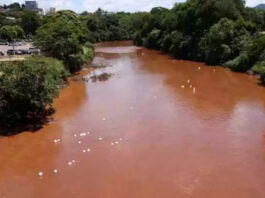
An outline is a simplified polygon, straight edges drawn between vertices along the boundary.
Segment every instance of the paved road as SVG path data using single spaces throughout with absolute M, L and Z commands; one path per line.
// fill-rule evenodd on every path
M 13 49 L 13 46 L 4 45 L 0 45 L 0 51 L 4 53 L 6 56 L 7 50 Z M 21 49 L 30 49 L 28 48 L 32 47 L 32 43 L 27 43 L 21 46 L 15 46 L 15 48 L 16 50 Z

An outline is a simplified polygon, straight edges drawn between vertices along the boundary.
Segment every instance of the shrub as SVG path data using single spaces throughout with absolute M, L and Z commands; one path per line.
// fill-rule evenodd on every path
M 5 128 L 13 128 L 17 126 L 24 125 L 31 123 L 37 123 L 43 120 L 49 110 L 53 109 L 52 107 L 53 99 L 58 95 L 59 87 L 66 82 L 66 77 L 68 76 L 68 72 L 64 68 L 63 63 L 53 58 L 36 57 L 32 58 L 29 58 L 24 61 L 18 62 L 4 62 L 0 63 L 0 118 L 1 126 Z

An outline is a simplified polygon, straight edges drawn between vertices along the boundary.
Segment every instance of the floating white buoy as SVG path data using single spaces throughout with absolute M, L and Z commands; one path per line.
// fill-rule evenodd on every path
M 196 88 L 194 86 L 193 90 L 193 94 L 197 93 L 196 92 Z
M 56 138 L 53 142 L 56 143 L 58 142 Z
M 72 164 L 72 162 L 68 162 L 68 165 L 71 166 Z
M 104 139 L 101 137 L 99 137 L 98 140 L 101 141 Z
M 191 88 L 192 88 L 192 85 L 188 86 Z
M 198 71 L 199 70 L 202 68 L 198 67 Z
M 87 152 L 90 152 L 92 150 L 88 149 L 87 148 Z
M 81 138 L 82 137 L 86 136 L 86 133 L 80 133 Z
M 119 144 L 118 140 L 117 142 L 116 140 L 115 144 Z
M 57 171 L 59 170 L 55 169 L 53 171 L 55 174 L 59 172 Z
M 72 159 L 72 163 L 75 163 L 77 161 L 73 160 Z
M 81 152 L 85 153 L 87 151 L 85 149 Z
M 182 85 L 181 88 L 184 89 L 185 87 L 185 85 Z
M 124 139 L 121 138 L 118 140 L 122 141 Z
M 43 172 L 39 172 L 38 174 L 41 178 L 43 176 Z
M 102 121 L 106 121 L 106 118 L 102 118 Z
M 74 137 L 77 137 L 77 134 L 74 134 Z
M 187 83 L 190 83 L 190 80 L 188 78 Z
M 87 132 L 87 135 L 91 134 L 89 133 L 91 132 Z
M 78 144 L 82 144 L 82 141 L 78 141 Z
M 62 140 L 58 139 L 57 138 L 57 142 L 60 142 Z
M 112 141 L 111 145 L 114 146 L 114 143 Z

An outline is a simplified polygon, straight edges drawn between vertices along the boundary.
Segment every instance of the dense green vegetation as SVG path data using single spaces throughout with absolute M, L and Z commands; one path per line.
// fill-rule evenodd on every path
M 0 27 L 0 38 L 4 40 L 6 40 L 10 42 L 20 38 L 24 38 L 25 37 L 25 33 L 23 29 L 19 26 L 18 25 L 10 26 L 7 25 Z
M 50 16 L 46 19 L 44 24 L 37 30 L 34 45 L 40 48 L 45 55 L 53 57 L 63 61 L 66 67 L 70 72 L 74 72 L 80 70 L 82 65 L 86 63 L 91 61 L 93 57 L 93 50 L 92 46 L 89 42 L 89 34 L 88 30 L 84 27 L 78 16 L 74 12 L 68 11 L 60 11 L 54 15 Z
M 236 71 L 246 72 L 250 70 L 261 75 L 261 79 L 265 79 L 264 73 L 265 67 L 265 36 L 260 33 L 265 30 L 265 13 L 261 10 L 250 8 L 246 8 L 244 0 L 189 0 L 185 3 L 177 4 L 171 9 L 159 8 L 153 8 L 150 13 L 136 13 L 131 15 L 127 27 L 128 31 L 132 32 L 135 44 L 163 51 L 170 54 L 176 58 L 200 61 L 204 61 L 210 65 L 222 65 Z
M 13 3 L 13 4 L 1 6 L 0 7 L 2 9 L 0 12 L 0 27 L 7 26 L 20 26 L 23 30 L 25 32 L 25 36 L 24 34 L 23 37 L 19 37 L 16 39 L 21 39 L 25 38 L 24 36 L 28 38 L 32 38 L 32 36 L 41 24 L 41 17 L 38 13 L 28 10 L 24 8 L 24 5 L 20 5 L 19 3 Z M 1 37 L 1 34 L 0 37 L 2 40 L 6 39 Z
M 0 117 L 1 127 L 10 128 L 28 123 L 38 123 L 44 120 L 47 114 L 52 108 L 53 99 L 58 95 L 59 86 L 64 84 L 69 73 L 64 69 L 63 64 L 59 61 L 51 58 L 39 57 L 33 57 L 20 62 L 0 62 Z

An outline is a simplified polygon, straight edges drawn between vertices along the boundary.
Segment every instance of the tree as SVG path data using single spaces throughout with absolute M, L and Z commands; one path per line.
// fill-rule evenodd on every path
M 15 25 L 16 26 L 2 26 L 0 29 L 0 35 L 1 39 L 5 40 L 9 40 L 7 41 L 11 42 L 17 39 L 21 39 L 24 38 L 25 34 L 24 30 L 19 26 Z
M 24 125 L 33 123 L 35 124 L 43 121 L 47 115 L 48 111 L 52 108 L 53 99 L 58 95 L 58 87 L 66 82 L 67 72 L 60 61 L 54 59 L 41 57 L 33 57 L 20 62 L 0 62 L 0 69 L 0 117 L 1 127 L 9 128 L 13 128 L 20 125 Z
M 40 19 L 39 15 L 35 12 L 30 11 L 26 10 L 23 15 L 21 21 L 21 25 L 27 35 L 28 34 L 34 35 L 37 29 L 39 28 L 40 24 Z
M 90 56 L 83 55 L 84 52 L 91 53 L 91 50 L 84 50 L 83 46 L 88 46 L 88 48 L 92 48 L 85 43 L 89 41 L 87 29 L 85 29 L 81 26 L 81 22 L 78 20 L 78 16 L 72 12 L 66 11 L 64 12 L 62 11 L 52 17 L 47 23 L 42 26 L 37 30 L 35 39 L 34 44 L 42 50 L 46 55 L 57 58 L 63 61 L 65 65 L 70 72 L 74 72 L 80 69 L 83 64 L 92 60 L 93 54 L 89 55 Z M 84 57 L 91 57 L 87 60 L 85 60 Z

